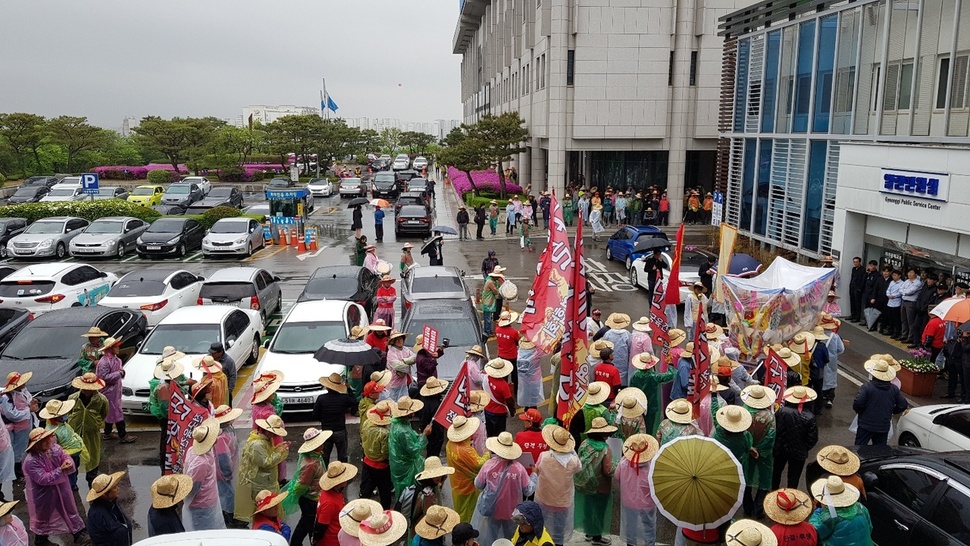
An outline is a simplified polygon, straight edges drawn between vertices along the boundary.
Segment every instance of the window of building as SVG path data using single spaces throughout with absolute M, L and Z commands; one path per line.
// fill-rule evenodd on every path
M 755 175 L 757 167 L 757 139 L 745 139 L 744 144 L 744 161 L 740 196 L 741 202 L 740 226 L 744 229 L 750 229 L 753 211 L 753 198 L 755 183 Z
M 536 57 L 533 69 L 534 73 L 533 78 L 536 92 L 540 89 L 540 83 L 541 69 L 540 71 L 541 63 L 541 57 Z
M 765 236 L 768 217 L 768 206 L 771 171 L 771 158 L 772 154 L 773 140 L 769 139 L 761 139 L 759 151 L 760 155 L 756 188 L 756 193 L 754 197 L 755 206 L 754 219 L 754 232 Z
M 574 86 L 575 64 L 575 50 L 567 50 L 566 84 L 568 86 Z
M 884 111 L 907 110 L 911 107 L 911 96 L 914 67 L 913 60 L 891 63 L 887 67 L 885 90 L 883 99 Z
M 806 195 L 806 203 L 803 224 L 802 247 L 807 250 L 814 252 L 818 251 L 820 235 L 826 160 L 827 156 L 827 141 L 811 141 L 810 146 L 808 174 L 808 185 Z
M 950 93 L 950 101 L 949 105 L 951 109 L 961 109 L 970 106 L 968 99 L 968 79 L 970 79 L 970 55 L 958 55 L 953 68 L 953 76 L 952 85 L 949 89 Z M 950 61 L 949 57 L 940 58 L 940 69 L 938 77 L 938 84 L 936 108 L 940 109 L 945 108 L 948 88 L 947 82 L 950 68 Z
M 799 25 L 798 51 L 793 132 L 800 133 L 807 132 L 812 90 L 812 70 L 814 58 L 815 33 L 816 21 L 809 21 Z
M 689 86 L 696 86 L 697 67 L 698 61 L 698 51 L 692 51 L 690 57 Z
M 780 53 L 781 31 L 772 31 L 767 36 L 766 45 L 763 92 L 762 99 L 762 113 L 761 128 L 762 132 L 773 132 L 775 123 L 775 112 L 777 96 L 778 72 L 779 57 Z M 764 234 L 764 229 L 759 233 Z
M 675 54 L 674 50 L 669 52 L 668 71 L 668 86 L 673 86 L 674 68 L 674 60 Z
M 750 44 L 750 39 L 744 39 L 739 42 L 738 46 L 736 79 L 735 86 L 735 94 L 734 117 L 733 128 L 735 132 L 742 132 L 744 127 L 744 122 L 745 104 L 747 100 L 748 78 L 748 68 Z
M 812 128 L 814 132 L 829 132 L 835 57 L 835 48 L 838 26 L 838 15 L 832 15 L 820 19 L 816 69 L 815 96 Z
M 546 86 L 546 75 L 547 69 L 546 54 L 542 54 L 542 70 L 541 72 L 542 76 L 542 80 L 541 87 L 544 89 Z

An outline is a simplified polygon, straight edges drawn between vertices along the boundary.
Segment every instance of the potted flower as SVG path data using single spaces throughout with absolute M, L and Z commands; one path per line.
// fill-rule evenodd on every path
M 930 359 L 931 352 L 922 348 L 917 348 L 910 351 L 912 358 L 900 361 L 900 369 L 897 375 L 900 381 L 901 390 L 905 393 L 914 396 L 932 396 L 937 377 L 940 370 Z

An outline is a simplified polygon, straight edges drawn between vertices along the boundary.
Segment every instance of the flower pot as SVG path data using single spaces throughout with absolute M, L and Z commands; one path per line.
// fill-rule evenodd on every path
M 904 367 L 900 369 L 897 375 L 900 381 L 902 392 L 908 395 L 922 397 L 931 396 L 933 393 L 938 373 L 932 373 L 914 372 Z

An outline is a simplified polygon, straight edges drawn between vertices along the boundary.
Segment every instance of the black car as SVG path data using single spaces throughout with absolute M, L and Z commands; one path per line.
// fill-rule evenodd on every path
M 237 208 L 241 208 L 243 203 L 243 198 L 242 194 L 236 187 L 230 186 L 214 187 L 204 199 L 198 202 L 194 203 L 186 209 L 186 214 L 201 214 L 208 210 L 219 206 L 223 206 Z
M 4 377 L 12 371 L 33 373 L 30 389 L 35 398 L 39 398 L 41 406 L 51 398 L 64 398 L 73 390 L 70 386 L 71 381 L 79 375 L 78 356 L 83 340 L 80 336 L 94 325 L 122 341 L 120 355 L 123 361 L 131 357 L 146 335 L 147 319 L 141 311 L 94 306 L 56 310 L 45 313 L 26 324 L 9 342 L 0 353 L 0 372 Z
M 395 183 L 396 179 L 393 173 L 389 172 L 377 172 L 372 179 L 372 196 L 375 198 L 383 197 L 392 198 L 396 198 L 400 193 Z
M 390 160 L 378 158 L 373 161 L 370 166 L 376 172 L 381 171 L 385 171 L 390 170 L 391 164 Z
M 48 194 L 51 189 L 45 185 L 24 185 L 17 189 L 13 195 L 7 199 L 7 204 L 17 204 L 39 202 L 41 198 Z
M 57 177 L 51 176 L 34 176 L 30 177 L 24 181 L 23 186 L 45 186 L 49 188 L 56 184 L 60 181 Z
M 482 323 L 471 298 L 457 300 L 419 300 L 414 302 L 404 315 L 402 320 L 401 331 L 414 332 L 422 332 L 425 325 L 438 330 L 439 344 L 448 339 L 448 345 L 443 356 L 438 358 L 438 377 L 450 381 L 455 378 L 465 358 L 464 352 L 477 344 L 488 350 L 487 345 L 482 342 Z
M 140 257 L 177 256 L 185 256 L 188 251 L 201 248 L 201 244 L 205 234 L 205 230 L 199 222 L 190 218 L 161 218 L 153 222 L 149 227 L 138 239 L 136 243 L 136 251 Z
M 413 234 L 426 237 L 431 236 L 432 219 L 430 214 L 425 206 L 421 205 L 405 205 L 397 212 L 395 220 L 395 235 L 400 236 L 404 234 Z
M 418 191 L 427 192 L 428 188 L 428 180 L 425 178 L 413 178 L 408 181 L 407 186 L 407 191 Z
M 186 207 L 171 205 L 162 204 L 149 207 L 164 215 L 182 215 L 186 213 Z
M 127 200 L 129 193 L 124 187 L 100 187 L 98 193 L 94 197 L 95 200 L 118 199 Z
M 365 268 L 358 266 L 337 265 L 319 267 L 312 273 L 299 297 L 297 302 L 331 299 L 356 302 L 365 308 L 370 316 L 376 308 L 376 293 L 378 286 L 378 277 Z
M 0 258 L 7 258 L 7 244 L 10 238 L 23 232 L 27 225 L 27 220 L 23 218 L 0 218 Z M 0 275 L 0 279 L 6 276 L 9 272 Z
M 268 189 L 280 189 L 293 188 L 296 184 L 288 178 L 272 178 L 268 184 Z
M 0 352 L 13 338 L 31 319 L 31 314 L 29 310 L 25 309 L 0 309 Z M 8 271 L 4 276 L 9 275 Z
M 410 205 L 415 205 L 424 206 L 430 214 L 430 209 L 420 194 L 409 194 L 405 192 L 400 195 L 394 204 L 394 208 L 395 214 L 399 214 L 402 207 Z

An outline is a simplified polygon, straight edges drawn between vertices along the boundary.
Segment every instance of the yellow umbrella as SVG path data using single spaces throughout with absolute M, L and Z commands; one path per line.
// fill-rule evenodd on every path
M 697 531 L 714 528 L 729 520 L 740 506 L 745 485 L 741 465 L 729 450 L 713 439 L 699 436 L 686 436 L 675 439 L 661 447 L 650 469 L 649 478 L 652 497 L 663 515 L 679 526 Z

